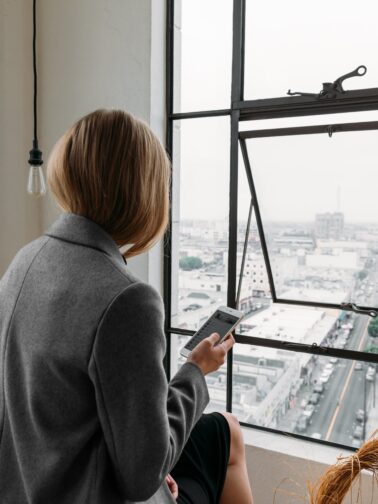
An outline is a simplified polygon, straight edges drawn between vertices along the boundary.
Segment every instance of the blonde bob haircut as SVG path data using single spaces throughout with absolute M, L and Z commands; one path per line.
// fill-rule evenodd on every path
M 115 241 L 119 247 L 132 244 L 124 254 L 124 257 L 131 257 L 150 249 L 163 235 L 167 226 L 169 215 L 170 162 L 161 143 L 148 126 L 125 111 L 101 109 L 87 115 L 76 122 L 60 139 L 55 146 L 48 162 L 47 175 L 49 186 L 59 205 L 64 211 L 84 216 L 101 226 Z

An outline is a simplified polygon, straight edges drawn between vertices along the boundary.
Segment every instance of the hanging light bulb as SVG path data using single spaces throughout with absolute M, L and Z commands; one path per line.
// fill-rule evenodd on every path
M 46 187 L 45 180 L 42 168 L 43 161 L 42 158 L 42 152 L 38 148 L 38 143 L 35 139 L 33 142 L 33 148 L 30 152 L 30 156 L 29 161 L 30 166 L 28 178 L 27 191 L 30 194 L 37 197 L 46 194 Z
M 44 195 L 46 192 L 46 186 L 42 168 L 43 161 L 42 158 L 42 152 L 38 149 L 37 128 L 37 76 L 36 53 L 36 0 L 33 0 L 33 65 L 34 87 L 34 131 L 33 148 L 29 151 L 30 156 L 28 161 L 30 166 L 27 187 L 27 192 L 36 197 Z

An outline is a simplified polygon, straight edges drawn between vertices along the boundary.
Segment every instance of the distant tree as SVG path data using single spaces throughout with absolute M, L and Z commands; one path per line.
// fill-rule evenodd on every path
M 186 256 L 188 257 L 184 257 L 179 260 L 179 267 L 184 270 L 189 271 L 194 269 L 198 269 L 202 267 L 203 263 L 201 259 L 201 258 L 193 256 Z
M 368 345 L 367 347 L 366 345 L 365 352 L 371 353 L 378 354 L 378 346 L 374 345 Z
M 360 281 L 361 279 L 361 281 L 365 279 L 368 275 L 368 274 L 367 270 L 364 269 L 358 272 L 358 277 Z
M 368 329 L 369 336 L 372 338 L 378 338 L 378 317 L 372 319 L 369 324 Z

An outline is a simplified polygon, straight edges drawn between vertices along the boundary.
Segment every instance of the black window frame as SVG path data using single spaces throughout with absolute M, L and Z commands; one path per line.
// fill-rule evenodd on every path
M 239 299 L 252 212 L 254 210 L 261 242 L 264 249 L 264 235 L 251 173 L 245 141 L 251 133 L 239 131 L 239 122 L 269 119 L 378 110 L 378 88 L 350 90 L 334 98 L 310 96 L 293 96 L 252 100 L 244 100 L 244 56 L 246 0 L 233 0 L 232 63 L 231 101 L 229 109 L 206 110 L 183 112 L 173 112 L 174 93 L 174 8 L 175 0 L 167 0 L 166 33 L 166 107 L 167 119 L 166 146 L 168 154 L 172 157 L 174 121 L 181 120 L 222 116 L 229 116 L 231 127 L 230 159 L 229 218 L 228 259 L 227 274 L 228 279 L 227 296 L 227 305 L 236 309 Z M 279 349 L 377 364 L 378 355 L 361 351 L 333 348 L 314 344 L 312 345 L 250 336 L 234 333 L 236 343 Z M 172 259 L 171 250 L 172 213 L 164 240 L 164 284 L 165 328 L 167 349 L 164 363 L 168 380 L 172 377 L 170 372 L 171 352 L 171 335 L 175 334 L 179 335 L 192 336 L 196 331 L 172 327 L 171 322 L 171 294 Z M 237 283 L 237 240 L 238 218 L 237 213 L 238 191 L 239 147 L 240 145 L 251 193 L 251 197 L 238 286 Z M 291 437 L 351 450 L 351 446 L 320 439 L 315 439 L 299 434 L 248 423 L 240 422 L 244 426 L 264 431 L 279 433 Z M 226 410 L 232 412 L 233 349 L 227 354 Z M 338 308 L 354 311 L 353 307 L 333 305 L 322 303 L 278 300 L 289 304 Z M 273 281 L 267 257 L 267 251 L 263 249 L 266 268 L 269 281 Z M 346 125 L 330 125 L 334 128 Z M 172 198 L 172 185 L 169 192 Z M 329 123 L 323 128 L 330 128 Z

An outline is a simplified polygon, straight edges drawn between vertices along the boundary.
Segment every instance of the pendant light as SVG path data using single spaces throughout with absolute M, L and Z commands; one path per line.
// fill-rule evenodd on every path
M 44 195 L 46 192 L 46 186 L 42 168 L 43 163 L 41 150 L 38 147 L 37 124 L 37 75 L 36 52 L 36 0 L 33 0 L 33 65 L 34 87 L 33 107 L 34 131 L 33 146 L 29 153 L 30 155 L 28 162 L 30 166 L 29 171 L 27 187 L 27 192 L 36 197 Z

